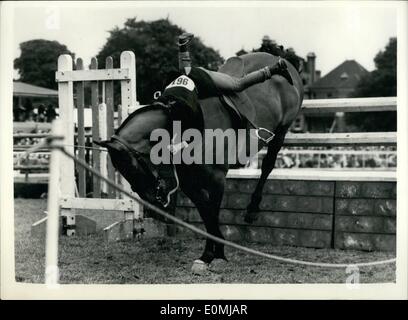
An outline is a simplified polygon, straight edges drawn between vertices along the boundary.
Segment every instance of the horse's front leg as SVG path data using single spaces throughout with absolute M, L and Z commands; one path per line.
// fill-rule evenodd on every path
M 184 190 L 185 194 L 189 197 L 196 206 L 199 213 L 203 221 L 206 231 L 210 234 L 220 238 L 224 239 L 219 227 L 219 212 L 224 190 L 225 180 L 225 172 L 221 170 L 216 170 L 209 173 L 208 182 L 199 190 L 192 185 Z M 206 270 L 210 264 L 215 259 L 222 259 L 226 260 L 224 253 L 224 245 L 208 238 L 207 238 L 203 253 L 199 259 L 194 262 L 192 269 L 193 272 L 199 273 Z
M 224 192 L 226 176 L 226 172 L 218 171 L 213 177 L 211 185 L 209 191 L 209 200 L 211 205 L 208 217 L 210 217 L 209 222 L 215 235 L 220 238 L 225 239 L 220 230 L 219 219 L 220 208 Z M 224 251 L 224 245 L 218 242 L 214 242 L 214 259 L 221 259 L 227 261 Z
M 272 171 L 275 165 L 276 159 L 279 152 L 282 146 L 287 132 L 287 128 L 281 129 L 276 131 L 276 134 L 274 138 L 270 143 L 267 148 L 267 153 L 262 162 L 261 175 L 254 192 L 251 197 L 251 201 L 247 207 L 247 212 L 244 218 L 245 222 L 251 223 L 257 220 L 260 210 L 259 206 L 261 202 L 263 189 L 269 175 Z

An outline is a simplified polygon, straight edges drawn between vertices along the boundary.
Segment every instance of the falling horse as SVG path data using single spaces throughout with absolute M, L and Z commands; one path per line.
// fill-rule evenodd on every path
M 300 110 L 303 98 L 303 86 L 298 72 L 291 64 L 287 63 L 293 82 L 293 87 L 282 77 L 277 75 L 264 82 L 250 87 L 241 93 L 207 98 L 199 101 L 202 114 L 202 129 L 220 129 L 224 131 L 228 129 L 246 129 L 248 139 L 254 139 L 250 129 L 252 125 L 262 129 L 273 136 L 272 140 L 258 139 L 260 135 L 255 136 L 257 145 L 256 152 L 266 145 L 267 152 L 262 164 L 261 175 L 246 212 L 245 221 L 251 223 L 257 219 L 264 185 L 268 176 L 274 167 L 277 155 L 284 141 L 286 133 Z M 113 165 L 130 184 L 133 190 L 142 198 L 157 205 L 161 205 L 157 194 L 160 182 L 164 180 L 157 165 L 152 164 L 149 154 L 155 143 L 150 140 L 150 133 L 157 128 L 169 129 L 173 119 L 167 108 L 156 103 L 137 110 L 127 118 L 110 140 L 98 143 L 108 149 Z M 208 164 L 178 164 L 174 166 L 175 175 L 178 179 L 180 189 L 190 198 L 198 210 L 208 233 L 223 239 L 219 224 L 219 213 L 228 169 L 231 152 L 248 152 L 247 147 L 237 146 L 230 148 L 227 142 L 224 147 L 225 159 L 224 163 Z M 274 65 L 279 58 L 266 53 L 252 53 L 230 59 L 218 70 L 233 76 L 239 76 L 269 65 Z M 194 262 L 193 269 L 199 265 L 208 266 L 215 259 L 226 259 L 223 245 L 207 238 L 203 254 Z M 202 145 L 203 152 L 209 148 L 215 148 L 213 144 L 203 138 Z

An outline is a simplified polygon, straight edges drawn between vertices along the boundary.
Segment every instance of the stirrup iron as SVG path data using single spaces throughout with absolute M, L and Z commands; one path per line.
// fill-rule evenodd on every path
M 269 130 L 265 128 L 259 128 L 257 129 L 256 129 L 255 133 L 257 137 L 257 138 L 261 140 L 267 144 L 274 138 L 275 134 Z M 260 131 L 264 131 L 268 134 L 271 135 L 266 139 L 262 137 L 261 137 L 259 133 Z

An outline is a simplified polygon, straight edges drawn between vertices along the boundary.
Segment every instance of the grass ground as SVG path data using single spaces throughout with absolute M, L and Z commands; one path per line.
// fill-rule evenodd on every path
M 217 265 L 204 275 L 193 275 L 190 271 L 192 261 L 200 256 L 204 241 L 196 239 L 158 238 L 105 244 L 102 233 L 85 237 L 60 237 L 59 257 L 60 275 L 61 283 L 106 284 L 132 284 L 227 283 L 344 283 L 349 275 L 345 269 L 332 269 L 301 266 L 283 263 L 242 253 L 228 247 L 225 252 L 230 262 Z M 44 279 L 44 240 L 30 238 L 30 225 L 44 216 L 43 212 L 46 207 L 46 199 L 15 199 L 15 252 L 16 282 L 42 283 Z M 249 247 L 270 253 L 302 260 L 338 263 L 358 262 L 388 259 L 393 257 L 395 253 L 350 251 L 327 249 L 316 249 L 292 247 L 278 247 L 265 244 L 246 243 Z M 360 283 L 374 283 L 395 282 L 395 264 L 361 268 L 360 273 Z M 102 223 L 102 228 L 118 218 L 114 214 L 104 214 L 108 216 Z

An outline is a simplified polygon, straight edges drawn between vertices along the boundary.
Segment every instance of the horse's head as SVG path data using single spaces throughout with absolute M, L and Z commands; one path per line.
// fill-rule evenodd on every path
M 129 183 L 133 191 L 137 193 L 144 200 L 154 203 L 164 205 L 165 201 L 158 196 L 159 187 L 162 182 L 158 167 L 153 164 L 150 159 L 150 152 L 155 142 L 150 142 L 150 136 L 152 131 L 159 128 L 168 128 L 169 116 L 167 110 L 163 107 L 146 106 L 137 110 L 128 117 L 116 131 L 115 135 L 108 140 L 94 143 L 107 148 L 113 165 Z

